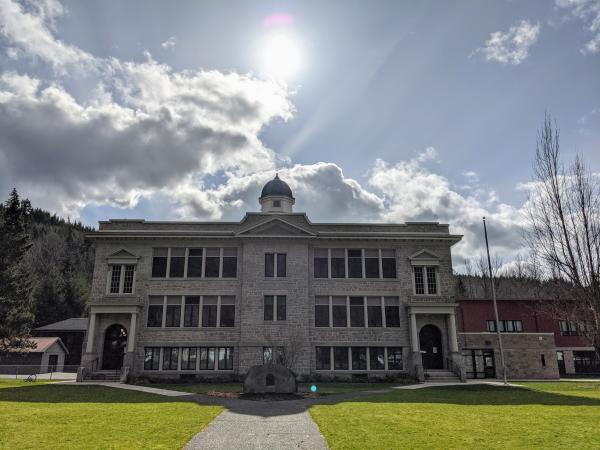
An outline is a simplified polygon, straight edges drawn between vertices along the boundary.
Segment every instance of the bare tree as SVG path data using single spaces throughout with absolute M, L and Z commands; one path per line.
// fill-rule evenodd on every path
M 583 320 L 587 324 L 579 330 L 589 338 L 596 351 L 600 355 L 600 219 L 600 178 L 589 171 L 580 157 L 576 157 L 571 165 L 566 170 L 560 159 L 559 129 L 547 114 L 542 128 L 538 135 L 534 166 L 535 179 L 528 203 L 529 230 L 527 236 L 529 247 L 536 256 L 539 269 L 545 277 L 559 281 L 556 286 L 569 286 L 569 289 L 556 289 L 556 313 L 564 320 Z
M 305 336 L 302 327 L 291 325 L 284 339 L 273 337 L 269 332 L 265 332 L 263 336 L 267 346 L 271 348 L 273 352 L 270 363 L 280 364 L 292 370 L 294 369 L 301 355 L 305 342 Z

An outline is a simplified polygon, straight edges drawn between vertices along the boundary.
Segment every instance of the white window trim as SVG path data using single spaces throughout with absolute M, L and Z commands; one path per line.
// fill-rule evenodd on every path
M 170 271 L 172 252 L 172 248 L 183 248 L 181 247 L 167 247 L 167 252 L 166 277 L 149 277 L 153 280 L 176 279 L 174 280 L 190 279 L 194 280 L 207 278 L 210 279 L 223 279 L 224 248 L 235 248 L 237 252 L 236 256 L 239 260 L 239 251 L 240 247 L 235 246 L 225 247 L 184 247 L 184 268 L 183 277 L 170 277 Z M 205 276 L 207 249 L 210 248 L 219 248 L 219 276 L 209 278 Z M 198 249 L 202 249 L 201 277 L 188 277 L 189 251 L 191 248 Z M 238 279 L 238 274 L 236 270 L 236 277 L 227 277 L 226 280 L 233 280 Z M 154 248 L 164 248 L 166 247 L 152 247 Z
M 113 264 L 108 264 L 108 268 L 106 288 L 106 296 L 121 296 L 125 295 L 127 296 L 135 294 L 136 283 L 137 263 L 111 263 Z M 128 293 L 124 293 L 125 267 L 130 265 L 133 266 L 132 292 Z M 112 276 L 112 269 L 116 266 L 120 266 L 120 272 L 119 289 L 117 293 L 111 292 Z
M 413 291 L 413 295 L 418 296 L 435 296 L 433 297 L 441 296 L 440 288 L 439 271 L 437 265 L 424 265 L 416 264 L 412 266 L 413 270 L 412 277 Z M 436 287 L 437 292 L 432 294 L 429 293 L 429 289 L 427 277 L 427 267 L 434 268 L 435 273 Z M 424 293 L 420 294 L 416 293 L 416 283 L 415 274 L 414 270 L 420 267 L 423 278 L 424 289 Z

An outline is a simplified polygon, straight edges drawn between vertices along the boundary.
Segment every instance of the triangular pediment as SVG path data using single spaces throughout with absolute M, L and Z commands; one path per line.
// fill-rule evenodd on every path
M 409 257 L 412 264 L 438 264 L 441 258 L 436 254 L 431 251 L 426 249 L 422 249 Z
M 129 264 L 136 263 L 138 260 L 140 258 L 128 250 L 123 248 L 107 256 L 108 263 L 119 264 L 117 263 L 125 264 Z
M 297 226 L 279 218 L 272 218 L 241 231 L 236 234 L 240 236 L 314 236 L 314 233 Z

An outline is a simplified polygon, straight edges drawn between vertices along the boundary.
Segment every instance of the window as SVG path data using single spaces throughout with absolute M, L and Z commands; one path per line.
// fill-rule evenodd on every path
M 348 370 L 349 366 L 348 361 L 348 347 L 334 347 L 334 370 Z
M 582 335 L 585 331 L 586 326 L 585 322 L 569 321 L 559 321 L 560 331 L 561 336 L 577 336 Z
M 178 365 L 179 347 L 163 347 L 163 363 L 162 370 L 178 370 Z
M 403 368 L 402 351 L 402 347 L 388 347 L 387 352 L 388 366 L 388 370 L 402 370 Z
M 199 370 L 214 370 L 215 366 L 215 347 L 202 347 L 198 350 L 200 351 L 200 355 Z
M 271 321 L 275 320 L 280 321 L 286 321 L 286 296 L 275 296 L 269 295 L 264 297 L 264 321 Z
M 316 296 L 315 299 L 315 327 L 330 327 L 329 314 L 329 297 L 325 296 Z
M 434 266 L 413 266 L 414 278 L 414 291 L 416 295 L 438 295 L 437 274 L 437 268 Z
M 362 249 L 348 249 L 348 278 L 363 278 L 362 263 Z
M 351 347 L 352 366 L 352 370 L 367 370 L 367 354 L 366 347 Z
M 283 254 L 277 253 L 277 257 L 276 261 L 277 263 L 277 267 L 276 271 L 277 273 L 277 277 L 286 277 L 286 254 Z
M 316 347 L 316 370 L 331 370 L 330 347 Z
M 382 268 L 383 278 L 396 278 L 397 275 L 396 266 L 395 250 L 391 249 L 382 249 L 381 254 Z
M 286 277 L 286 254 L 274 253 L 265 253 L 265 277 Z
M 273 253 L 266 253 L 265 256 L 265 277 L 274 277 L 275 271 L 275 254 Z
M 263 347 L 263 364 L 273 363 L 280 364 L 285 364 L 285 348 L 282 346 L 277 346 L 275 347 Z
M 111 269 L 110 294 L 111 293 L 119 293 L 120 289 L 121 271 L 121 266 L 119 265 L 113 265 L 112 264 Z
M 328 249 L 316 248 L 314 250 L 314 278 L 328 278 Z
M 188 251 L 188 260 L 187 277 L 192 278 L 200 278 L 202 275 L 202 264 L 203 248 L 190 248 Z
M 370 359 L 370 370 L 385 370 L 385 364 L 384 347 L 369 347 Z
M 110 265 L 110 271 L 108 292 L 111 294 L 129 294 L 133 293 L 134 283 L 135 265 Z
M 145 349 L 144 366 L 144 370 L 159 370 L 160 356 L 160 347 L 146 347 Z
M 521 320 L 500 320 L 500 332 L 523 332 L 523 327 Z M 486 322 L 487 330 L 490 332 L 496 332 L 496 320 L 487 320 Z
M 382 314 L 382 305 L 380 297 L 368 297 L 367 300 L 368 327 L 383 327 Z
M 379 249 L 365 249 L 365 274 L 366 278 L 380 278 L 379 265 Z
M 184 323 L 184 327 L 198 327 L 199 321 L 199 313 L 200 297 L 196 296 L 185 296 Z
M 433 294 L 437 294 L 436 268 L 434 267 L 426 267 L 427 279 L 427 286 L 428 294 L 432 295 Z
M 218 278 L 220 269 L 220 248 L 207 248 L 206 250 L 205 273 L 205 277 L 210 278 Z
M 600 361 L 595 351 L 573 351 L 574 365 L 575 373 L 579 374 L 580 373 L 590 374 L 592 373 L 596 374 L 600 373 Z
M 165 327 L 180 327 L 181 311 L 181 296 L 167 296 L 167 301 L 166 318 Z
M 132 293 L 133 291 L 134 272 L 135 266 L 133 265 L 125 265 L 124 282 L 123 289 L 123 293 Z
M 151 296 L 149 299 L 147 327 L 162 327 L 163 311 L 164 298 L 161 296 Z
M 218 298 L 215 296 L 203 296 L 202 317 L 202 327 L 217 327 L 217 308 Z
M 365 327 L 364 306 L 364 301 L 363 297 L 350 297 L 350 327 Z
M 183 278 L 184 274 L 185 260 L 185 256 L 186 248 L 171 248 L 171 253 L 169 275 L 170 278 Z
M 281 207 L 281 200 L 273 200 L 272 204 L 274 208 L 275 207 Z
M 233 370 L 233 347 L 220 347 L 218 354 L 218 370 Z
M 193 347 L 185 347 L 181 349 L 181 370 L 196 370 L 197 352 L 197 348 Z
M 331 249 L 331 278 L 345 278 L 346 271 L 345 268 L 345 249 Z
M 396 297 L 384 297 L 385 309 L 385 321 L 386 327 L 400 327 L 400 314 L 399 299 Z
M 425 294 L 425 290 L 423 276 L 423 267 L 415 267 L 413 268 L 414 272 L 414 280 L 415 294 L 420 295 Z
M 220 324 L 220 327 L 234 327 L 235 315 L 235 297 L 231 296 L 222 296 L 221 299 Z
M 153 251 L 152 274 L 152 277 L 159 278 L 165 278 L 167 271 L 168 248 L 154 248 Z
M 347 318 L 346 297 L 340 297 L 336 296 L 332 298 L 332 309 L 333 327 L 347 327 Z
M 222 278 L 235 278 L 237 275 L 237 248 L 223 248 L 223 269 Z

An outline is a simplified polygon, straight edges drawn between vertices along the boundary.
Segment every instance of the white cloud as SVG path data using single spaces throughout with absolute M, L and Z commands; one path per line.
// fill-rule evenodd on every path
M 176 39 L 174 36 L 170 36 L 167 40 L 161 43 L 161 47 L 164 49 L 170 49 L 176 46 Z
M 540 30 L 540 25 L 526 20 L 523 20 L 516 25 L 511 26 L 507 32 L 496 31 L 490 34 L 490 38 L 485 42 L 485 46 L 476 51 L 482 53 L 487 61 L 494 61 L 506 64 L 517 65 L 522 63 L 528 56 L 530 47 L 537 41 Z
M 600 1 L 596 0 L 556 0 L 556 7 L 570 11 L 571 16 L 584 22 L 589 31 L 593 36 L 585 45 L 583 52 L 586 53 L 596 53 L 600 51 Z

